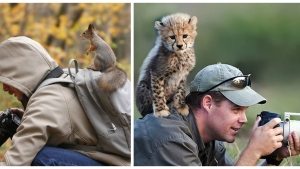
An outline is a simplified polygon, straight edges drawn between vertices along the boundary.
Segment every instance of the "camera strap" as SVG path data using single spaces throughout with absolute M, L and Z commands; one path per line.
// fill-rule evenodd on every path
M 55 78 L 59 78 L 64 72 L 60 66 L 57 66 L 56 68 L 52 70 L 48 75 L 47 73 L 47 76 L 41 80 L 41 81 L 36 87 L 33 91 L 32 93 L 34 93 L 40 85 L 41 83 L 48 79 Z
M 48 75 L 41 80 L 41 81 L 32 92 L 32 94 L 28 97 L 24 94 L 22 95 L 21 100 L 20 100 L 23 106 L 24 110 L 26 109 L 28 101 L 29 101 L 29 99 L 34 92 L 35 92 L 42 82 L 48 79 L 55 78 L 57 78 L 61 76 L 64 72 L 60 66 L 57 66 L 56 68 L 52 70 L 49 74 L 46 74 Z

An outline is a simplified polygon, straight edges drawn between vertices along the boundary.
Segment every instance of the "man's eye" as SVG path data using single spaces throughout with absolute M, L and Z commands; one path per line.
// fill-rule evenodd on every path
M 189 35 L 185 34 L 184 33 L 183 38 L 187 38 L 187 36 Z
M 232 110 L 236 113 L 240 111 L 242 109 L 240 108 L 233 108 Z
M 175 38 L 175 36 L 170 36 L 170 38 L 174 40 Z

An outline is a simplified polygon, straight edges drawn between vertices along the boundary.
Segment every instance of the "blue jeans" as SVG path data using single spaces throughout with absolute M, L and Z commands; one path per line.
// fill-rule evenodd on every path
M 49 146 L 45 146 L 45 147 L 41 149 L 32 162 L 31 166 L 103 166 L 107 164 L 92 159 L 80 153 L 70 150 L 54 147 Z

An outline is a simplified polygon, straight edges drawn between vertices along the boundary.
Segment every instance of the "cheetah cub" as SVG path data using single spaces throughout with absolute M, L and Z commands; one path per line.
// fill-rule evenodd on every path
M 145 116 L 150 113 L 154 112 L 154 115 L 158 117 L 165 117 L 169 115 L 169 106 L 174 108 L 181 114 L 185 116 L 189 115 L 189 109 L 185 102 L 185 84 L 188 73 L 192 70 L 195 65 L 194 41 L 197 34 L 196 29 L 197 18 L 195 16 L 191 17 L 187 14 L 179 13 L 174 14 L 163 17 L 161 21 L 155 21 L 155 27 L 158 31 L 158 35 L 154 46 L 143 63 L 141 69 L 136 91 L 136 104 L 138 109 L 142 116 Z

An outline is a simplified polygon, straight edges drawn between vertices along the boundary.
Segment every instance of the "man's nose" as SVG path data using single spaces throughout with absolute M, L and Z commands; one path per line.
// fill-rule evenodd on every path
M 243 124 L 247 123 L 247 118 L 245 112 L 243 113 L 241 113 L 239 120 L 240 123 L 245 123 Z

